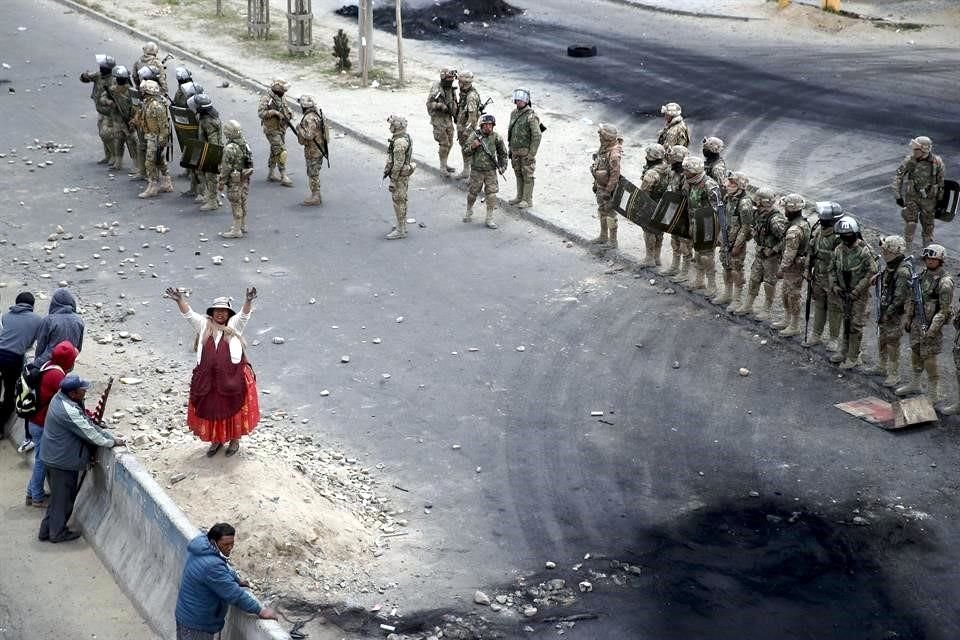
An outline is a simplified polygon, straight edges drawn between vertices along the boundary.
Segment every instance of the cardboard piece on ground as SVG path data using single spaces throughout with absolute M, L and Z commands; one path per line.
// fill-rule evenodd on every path
M 886 427 L 886 424 L 892 425 L 894 421 L 894 410 L 890 403 L 886 402 L 879 398 L 871 396 L 865 398 L 836 404 L 835 407 L 849 414 L 862 419 L 870 423 Z
M 895 430 L 915 425 L 939 421 L 935 408 L 929 398 L 923 394 L 901 400 L 893 404 L 895 416 L 893 425 L 885 428 Z

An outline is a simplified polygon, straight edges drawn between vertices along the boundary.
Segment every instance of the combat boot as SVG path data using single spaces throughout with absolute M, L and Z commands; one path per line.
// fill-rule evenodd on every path
M 960 398 L 957 401 L 951 404 L 944 407 L 941 411 L 942 414 L 947 415 L 955 415 L 960 413 Z M 960 372 L 957 376 L 958 384 L 958 388 L 960 388 Z
M 487 209 L 484 225 L 489 229 L 497 229 L 498 227 L 497 223 L 493 220 L 494 216 L 493 209 Z
M 899 353 L 891 348 L 892 354 L 887 363 L 886 376 L 882 383 L 885 387 L 892 388 L 898 386 L 900 383 Z
M 706 266 L 705 271 L 706 285 L 704 295 L 709 298 L 713 298 L 718 294 L 718 290 L 716 280 L 716 271 L 713 264 L 711 264 Z
M 728 312 L 733 313 L 742 305 L 743 293 L 743 286 L 733 282 L 732 287 L 732 292 L 730 301 L 726 309 Z
M 921 377 L 924 369 L 912 369 L 912 376 L 910 382 L 907 384 L 896 388 L 894 392 L 898 397 L 902 397 L 920 393 L 921 389 Z
M 322 199 L 320 191 L 313 191 L 308 197 L 303 200 L 301 204 L 305 206 L 316 206 L 322 204 Z
M 287 187 L 292 187 L 293 183 L 285 171 L 285 167 L 279 167 L 280 175 L 280 185 Z
M 468 180 L 471 175 L 471 165 L 465 161 L 464 168 L 460 173 L 455 176 L 455 179 L 460 180 Z
M 219 200 L 214 192 L 213 198 L 206 198 L 204 204 L 198 209 L 202 212 L 213 211 L 219 209 L 220 205 Z
M 857 367 L 861 365 L 861 348 L 863 333 L 852 333 L 849 339 L 845 358 L 840 365 L 840 369 L 845 370 L 849 370 Z
M 508 201 L 508 204 L 513 205 L 517 205 L 523 200 L 523 196 L 524 182 L 522 177 L 515 174 L 516 190 L 516 196 Z
M 173 192 L 174 188 L 171 176 L 168 174 L 162 176 L 162 182 L 160 187 L 160 191 L 167 193 Z
M 679 269 L 676 275 L 670 279 L 679 284 L 685 282 L 691 278 L 692 258 L 690 257 L 681 255 Z
M 770 326 L 775 330 L 782 331 L 786 330 L 789 325 L 791 320 L 791 316 L 790 312 L 785 309 L 784 311 L 784 315 L 782 318 L 772 322 Z
M 473 211 L 473 206 L 475 202 L 475 197 L 468 195 L 467 204 L 466 208 L 465 213 L 461 221 L 465 223 L 469 223 L 472 221 Z
M 671 264 L 665 268 L 659 270 L 659 274 L 663 276 L 671 276 L 676 274 L 679 272 L 681 256 L 676 252 L 674 252 L 671 260 Z
M 733 311 L 734 315 L 740 316 L 752 313 L 755 302 L 758 292 L 753 292 L 748 289 L 745 296 L 743 296 L 743 303 Z
M 279 182 L 280 180 L 277 174 L 276 166 L 270 166 L 268 173 L 267 178 L 266 178 L 268 182 Z
M 800 314 L 792 314 L 790 318 L 790 324 L 778 334 L 782 337 L 790 337 L 802 335 L 803 331 L 800 325 Z
M 397 216 L 397 223 L 394 228 L 385 238 L 389 240 L 400 239 L 405 238 L 407 235 L 405 226 L 407 225 L 404 217 Z
M 454 168 L 448 165 L 449 149 L 441 149 L 438 153 L 438 158 L 439 156 L 441 170 L 446 174 L 451 174 L 455 172 Z
M 887 370 L 887 357 L 885 352 L 881 351 L 878 358 L 877 362 L 863 367 L 861 369 L 865 374 L 873 375 L 886 374 Z
M 617 239 L 618 228 L 615 223 L 612 225 L 608 223 L 608 246 L 614 249 L 618 249 L 618 237 Z
M 535 180 L 534 178 L 529 178 L 524 181 L 523 198 L 517 205 L 518 208 L 523 209 L 531 208 L 533 205 L 533 192 Z
M 712 304 L 725 305 L 731 302 L 732 298 L 732 283 L 729 274 L 727 274 L 724 280 L 724 286 L 722 291 L 718 289 L 716 295 L 711 300 Z
M 240 222 L 238 218 L 234 218 L 232 225 L 230 229 L 224 232 L 220 232 L 220 237 L 227 239 L 234 239 L 243 237 L 243 232 L 241 228 Z
M 754 315 L 757 320 L 765 321 L 769 319 L 772 306 L 775 287 L 765 283 L 763 284 L 764 294 L 764 303 L 762 309 Z
M 140 198 L 149 198 L 157 196 L 159 193 L 157 182 L 149 179 L 146 189 L 137 196 Z
M 693 276 L 692 280 L 688 278 L 686 283 L 691 291 L 703 290 L 705 288 L 704 277 L 704 271 L 696 265 L 693 268 Z
M 934 403 L 943 402 L 944 398 L 940 384 L 940 380 L 938 364 L 936 356 L 931 356 L 925 360 L 925 368 L 928 380 L 928 393 L 931 397 Z
M 608 241 L 608 236 L 607 217 L 600 215 L 600 232 L 598 236 L 591 241 L 594 244 L 606 244 Z
M 122 139 L 115 143 L 113 161 L 111 165 L 111 169 L 118 171 L 122 170 L 123 166 L 124 149 L 125 141 Z

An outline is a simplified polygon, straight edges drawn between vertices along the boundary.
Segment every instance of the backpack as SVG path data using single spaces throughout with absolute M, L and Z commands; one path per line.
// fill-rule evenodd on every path
M 15 409 L 18 416 L 27 419 L 31 418 L 40 410 L 39 395 L 39 389 L 43 373 L 53 368 L 62 369 L 57 365 L 50 364 L 39 367 L 32 363 L 27 363 L 15 385 Z

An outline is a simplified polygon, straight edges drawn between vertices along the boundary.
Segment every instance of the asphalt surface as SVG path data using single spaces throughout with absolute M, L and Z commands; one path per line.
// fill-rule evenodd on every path
M 897 47 L 860 44 L 847 40 L 802 42 L 800 30 L 786 33 L 760 22 L 746 25 L 671 16 L 607 2 L 591 3 L 589 7 L 574 0 L 542 0 L 513 3 L 525 9 L 524 15 L 495 21 L 495 29 L 469 22 L 447 36 L 459 57 L 504 60 L 513 71 L 574 90 L 584 101 L 603 107 L 602 116 L 627 132 L 627 144 L 654 142 L 662 104 L 674 100 L 682 105 L 695 142 L 711 134 L 725 139 L 727 166 L 767 165 L 770 171 L 747 171 L 755 179 L 785 192 L 797 191 L 818 199 L 839 201 L 873 227 L 902 234 L 902 222 L 889 185 L 911 137 L 929 135 L 946 163 L 948 178 L 957 176 L 960 159 L 956 86 L 960 83 L 960 48 L 936 48 L 907 45 L 908 33 Z M 958 225 L 938 225 L 937 237 L 954 254 L 960 251 Z M 600 55 L 578 60 L 565 56 L 568 44 L 596 44 Z
M 254 95 L 196 71 L 225 118 L 238 118 L 247 132 L 257 167 L 250 199 L 249 238 L 224 244 L 213 235 L 229 225 L 227 209 L 204 215 L 174 193 L 145 202 L 135 197 L 140 186 L 95 164 L 100 152 L 88 87 L 75 79 L 103 49 L 132 65 L 139 43 L 50 3 L 10 0 L 0 32 L 0 57 L 12 66 L 0 72 L 0 114 L 18 126 L 0 128 L 0 150 L 19 149 L 14 164 L 0 163 L 7 198 L 0 203 L 3 279 L 46 291 L 65 278 L 83 303 L 121 304 L 138 310 L 127 322 L 154 352 L 183 358 L 184 323 L 160 294 L 168 284 L 193 288 L 195 307 L 254 283 L 262 293 L 246 335 L 263 341 L 251 351 L 266 409 L 283 408 L 316 417 L 301 428 L 342 445 L 367 464 L 382 463 L 384 482 L 405 487 L 390 496 L 409 513 L 414 534 L 370 567 L 400 584 L 404 612 L 466 610 L 475 588 L 502 593 L 516 574 L 539 574 L 548 559 L 567 569 L 589 554 L 627 560 L 644 568 L 641 578 L 622 587 L 602 586 L 576 606 L 600 615 L 565 632 L 571 638 L 882 638 L 954 638 L 960 631 L 957 613 L 957 434 L 946 427 L 894 436 L 840 413 L 832 404 L 869 394 L 831 369 L 755 338 L 752 326 L 733 324 L 680 295 L 668 295 L 629 273 L 605 273 L 607 263 L 535 226 L 505 216 L 500 231 L 461 223 L 463 193 L 422 172 L 413 177 L 409 212 L 419 223 L 405 242 L 383 241 L 391 216 L 379 152 L 347 139 L 334 139 L 334 167 L 323 171 L 324 207 L 303 209 L 303 163 L 292 147 L 293 190 L 264 182 L 267 147 L 257 128 Z M 89 272 L 57 271 L 39 250 L 58 223 L 86 238 L 61 242 L 64 263 L 89 262 Z M 555 628 L 533 618 L 534 634 L 513 623 L 501 629 L 508 637 L 553 637 Z M 72 153 L 44 155 L 24 148 L 35 139 L 77 145 Z M 115 220 L 117 236 L 101 238 L 92 225 Z M 138 227 L 169 226 L 166 235 Z M 211 256 L 224 255 L 224 266 L 213 267 Z M 849 525 L 860 513 L 870 525 Z

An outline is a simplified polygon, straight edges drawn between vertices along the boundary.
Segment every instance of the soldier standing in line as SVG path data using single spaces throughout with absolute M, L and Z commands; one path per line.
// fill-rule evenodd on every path
M 943 399 L 939 383 L 938 357 L 943 347 L 942 327 L 951 318 L 954 282 L 943 266 L 946 255 L 945 248 L 937 244 L 931 244 L 923 249 L 922 256 L 925 267 L 919 275 L 924 314 L 922 318 L 912 295 L 906 303 L 902 329 L 910 334 L 912 375 L 910 383 L 895 389 L 896 395 L 901 397 L 920 392 L 922 373 L 927 372 L 930 393 L 936 403 Z M 949 409 L 957 409 L 956 405 L 950 405 Z
M 692 246 L 690 240 L 671 233 L 672 262 L 670 266 L 659 271 L 660 275 L 671 276 L 675 282 L 683 282 L 689 278 L 689 272 L 692 265 Z M 680 191 L 683 183 L 682 161 L 687 157 L 688 149 L 680 144 L 670 147 L 666 147 L 666 160 L 670 169 L 670 175 L 667 186 L 667 191 Z
M 722 201 L 722 198 L 718 184 L 706 174 L 703 159 L 696 157 L 689 156 L 683 160 L 682 167 L 684 175 L 682 190 L 687 199 L 687 210 L 695 210 L 709 205 L 715 211 Z M 698 290 L 706 288 L 706 294 L 709 298 L 716 294 L 715 245 L 707 249 L 697 251 L 695 259 L 695 277 L 690 290 Z M 691 234 L 696 235 L 696 225 L 692 220 L 691 229 Z
M 178 85 L 172 103 L 176 107 L 187 108 L 187 101 L 191 96 L 184 93 L 184 84 L 193 83 L 192 74 L 188 68 L 184 67 L 178 67 L 175 71 L 175 75 Z M 194 96 L 197 93 L 193 92 Z
M 115 66 L 112 73 L 114 81 L 113 86 L 105 86 L 100 99 L 100 104 L 109 110 L 109 115 L 105 116 L 105 128 L 110 131 L 112 146 L 113 162 L 110 167 L 115 170 L 122 170 L 122 165 L 125 147 L 129 145 L 131 158 L 135 159 L 136 144 L 131 127 L 130 122 L 133 112 L 133 100 L 130 89 L 130 76 L 128 70 L 122 66 Z
M 817 204 L 818 220 L 811 233 L 810 246 L 808 252 L 811 261 L 808 273 L 808 287 L 814 312 L 813 329 L 809 338 L 803 342 L 802 346 L 809 348 L 821 343 L 823 331 L 829 320 L 829 340 L 827 344 L 827 351 L 834 352 L 840 350 L 839 338 L 842 321 L 840 302 L 831 290 L 829 280 L 832 267 L 834 251 L 841 240 L 834 230 L 835 223 L 844 215 L 841 206 L 834 202 Z
M 222 147 L 224 142 L 221 121 L 218 111 L 213 107 L 211 98 L 203 92 L 192 97 L 188 101 L 188 108 L 197 115 L 199 130 L 197 139 L 201 142 Z M 199 211 L 213 211 L 221 207 L 217 185 L 217 173 L 205 173 L 197 169 L 196 173 L 201 180 L 200 189 L 205 199 Z
M 170 132 L 166 100 L 161 97 L 159 85 L 153 80 L 141 81 L 141 90 L 144 96 L 144 102 L 142 116 L 144 134 L 146 142 L 145 167 L 148 180 L 148 185 L 145 191 L 139 194 L 140 199 L 156 196 L 161 192 L 173 192 L 173 183 L 168 171 L 165 154 L 169 140 Z
M 298 102 L 302 109 L 303 115 L 296 129 L 298 141 L 303 147 L 310 194 L 301 204 L 307 206 L 316 206 L 322 203 L 320 187 L 320 174 L 329 139 L 329 133 L 326 122 L 318 108 L 313 97 L 309 95 L 304 95 L 299 98 Z
M 667 148 L 678 145 L 688 147 L 691 137 L 686 123 L 682 117 L 682 111 L 679 104 L 673 102 L 665 104 L 661 108 L 661 112 L 664 116 L 664 126 L 658 133 L 658 137 L 657 142 Z
M 249 192 L 250 178 L 253 172 L 253 164 L 252 153 L 249 146 L 243 137 L 240 123 L 235 120 L 228 120 L 223 127 L 223 132 L 226 142 L 223 151 L 217 185 L 217 192 L 227 189 L 227 197 L 231 206 L 233 222 L 230 230 L 218 234 L 224 238 L 241 238 L 246 232 L 247 203 Z
M 454 173 L 455 169 L 448 164 L 449 155 L 456 132 L 454 125 L 454 118 L 457 114 L 457 92 L 453 82 L 457 77 L 457 71 L 445 68 L 440 71 L 440 80 L 432 85 L 426 103 L 427 110 L 433 130 L 433 136 L 438 145 L 438 152 L 441 170 L 449 174 Z
M 471 168 L 468 190 L 466 211 L 462 221 L 466 223 L 472 222 L 473 206 L 482 188 L 485 194 L 486 212 L 485 224 L 487 228 L 496 229 L 498 225 L 493 221 L 493 213 L 497 204 L 497 194 L 499 190 L 498 175 L 506 170 L 508 155 L 502 137 L 494 131 L 495 119 L 492 114 L 484 114 L 480 119 L 480 129 L 472 134 L 462 148 L 465 159 L 469 160 Z
M 509 153 L 515 176 L 517 188 L 516 197 L 508 202 L 521 209 L 532 208 L 535 177 L 536 156 L 541 140 L 541 125 L 538 117 L 533 110 L 529 90 L 520 87 L 513 92 L 513 100 L 516 108 L 511 112 L 507 138 Z
M 104 151 L 104 157 L 98 160 L 97 164 L 112 164 L 114 160 L 113 140 L 109 131 L 105 131 L 105 127 L 109 127 L 109 123 L 105 121 L 111 111 L 109 107 L 103 106 L 101 99 L 104 89 L 112 84 L 112 71 L 115 66 L 115 61 L 113 57 L 105 54 L 97 54 L 95 58 L 99 68 L 98 72 L 89 72 L 85 71 L 79 76 L 82 83 L 92 83 L 91 97 L 98 115 L 97 124 Z
M 779 268 L 776 274 L 778 280 L 782 280 L 782 300 L 784 308 L 784 320 L 772 323 L 770 327 L 780 330 L 780 336 L 787 337 L 800 335 L 804 332 L 800 326 L 803 281 L 811 232 L 809 224 L 803 216 L 804 199 L 797 193 L 786 195 L 783 200 L 783 209 L 789 225 L 784 236 L 783 247 Z
M 932 153 L 933 144 L 930 138 L 923 136 L 910 140 L 911 154 L 904 159 L 897 170 L 893 184 L 897 205 L 902 207 L 902 214 L 905 224 L 904 237 L 908 251 L 912 244 L 918 218 L 922 226 L 922 240 L 924 245 L 932 244 L 934 231 L 934 213 L 937 202 L 944 189 L 944 164 L 940 157 Z
M 412 160 L 412 139 L 406 131 L 407 125 L 407 119 L 393 115 L 388 118 L 391 138 L 388 144 L 387 162 L 384 169 L 384 176 L 389 178 L 390 182 L 389 189 L 393 203 L 396 225 L 385 238 L 389 240 L 406 238 L 407 205 L 409 178 L 416 169 L 416 164 Z
M 725 188 L 725 210 L 727 226 L 727 235 L 730 246 L 729 252 L 721 252 L 721 260 L 724 270 L 724 291 L 711 301 L 716 304 L 729 304 L 728 311 L 733 311 L 742 304 L 742 291 L 745 280 L 744 271 L 747 244 L 752 238 L 755 206 L 747 191 L 749 180 L 744 173 L 735 172 L 728 174 L 723 184 Z
M 153 67 L 156 77 L 154 78 L 164 96 L 168 95 L 168 89 L 166 77 L 166 70 L 163 64 L 158 57 L 158 46 L 152 42 L 147 42 L 142 47 L 142 56 L 134 63 L 132 75 L 135 85 L 139 90 L 142 77 L 139 72 L 141 68 L 148 66 Z
M 613 195 L 619 183 L 623 151 L 623 139 L 616 127 L 608 123 L 602 123 L 598 129 L 600 147 L 593 157 L 591 172 L 594 179 L 593 187 L 598 207 L 597 211 L 600 223 L 600 233 L 593 243 L 606 245 L 614 248 L 618 248 L 617 230 L 618 226 L 617 213 L 614 208 Z
M 882 280 L 878 324 L 878 367 L 870 373 L 884 373 L 887 377 L 882 381 L 885 387 L 897 387 L 900 383 L 900 345 L 903 332 L 903 315 L 911 294 L 910 283 L 910 269 L 905 260 L 905 240 L 900 236 L 894 235 L 881 238 L 880 243 L 881 254 L 885 262 L 885 268 L 881 276 Z
M 861 238 L 859 225 L 855 219 L 849 216 L 843 216 L 837 221 L 835 230 L 841 241 L 834 251 L 833 263 L 830 274 L 830 286 L 832 291 L 841 301 L 844 317 L 844 341 L 841 349 L 830 357 L 831 362 L 840 363 L 840 369 L 853 369 L 861 364 L 861 347 L 864 328 L 869 311 L 870 291 L 874 278 L 878 271 L 877 258 Z
M 761 187 L 755 194 L 754 201 L 757 206 L 755 211 L 753 232 L 756 248 L 754 260 L 752 264 L 747 295 L 742 305 L 733 312 L 736 316 L 752 313 L 762 283 L 764 292 L 764 304 L 762 309 L 753 315 L 759 320 L 768 320 L 774 299 L 777 281 L 776 274 L 780 265 L 783 239 L 788 225 L 787 218 L 775 207 L 776 199 L 775 193 L 767 187 Z
M 670 165 L 665 162 L 666 152 L 663 146 L 658 143 L 654 143 L 646 147 L 645 153 L 646 163 L 643 170 L 640 190 L 646 193 L 654 202 L 658 202 L 668 188 L 672 173 Z M 644 230 L 645 257 L 640 266 L 661 266 L 661 255 L 663 239 L 663 233 Z
M 463 71 L 459 76 L 459 83 L 460 96 L 457 106 L 457 111 L 455 119 L 458 142 L 461 150 L 466 147 L 468 139 L 472 137 L 476 129 L 480 116 L 480 99 L 479 94 L 473 85 L 474 75 L 471 71 Z M 463 155 L 463 171 L 455 179 L 469 179 L 471 170 L 471 164 L 468 157 Z
M 269 91 L 261 96 L 258 107 L 258 115 L 261 121 L 263 132 L 270 146 L 270 153 L 268 161 L 268 173 L 267 180 L 271 182 L 279 182 L 283 186 L 292 187 L 293 183 L 286 173 L 287 159 L 287 151 L 285 147 L 285 134 L 287 127 L 291 126 L 293 115 L 283 97 L 290 87 L 285 80 L 278 78 L 272 81 Z M 276 174 L 279 169 L 279 178 Z
M 720 154 L 724 148 L 724 144 L 723 140 L 717 137 L 708 137 L 703 139 L 702 144 L 702 149 L 706 174 L 719 184 L 723 184 L 728 174 L 727 168 L 724 160 Z

